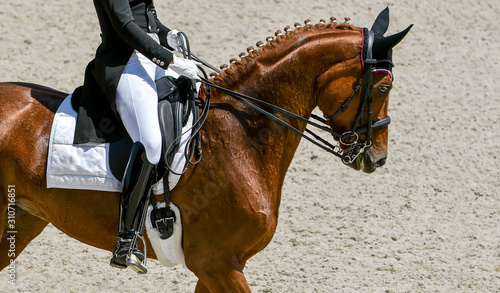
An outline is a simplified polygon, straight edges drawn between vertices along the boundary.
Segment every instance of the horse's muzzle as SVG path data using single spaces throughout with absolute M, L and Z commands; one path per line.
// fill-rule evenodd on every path
M 382 167 L 386 163 L 387 157 L 386 155 L 380 157 L 374 158 L 373 158 L 369 152 L 365 152 L 361 154 L 360 154 L 355 161 L 350 164 L 348 164 L 348 166 L 356 170 L 365 172 L 366 173 L 373 173 L 378 167 Z

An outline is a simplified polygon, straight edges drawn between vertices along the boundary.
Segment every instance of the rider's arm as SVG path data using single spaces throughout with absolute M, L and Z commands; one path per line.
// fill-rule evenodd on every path
M 169 51 L 165 49 L 153 39 L 135 23 L 129 4 L 128 0 L 100 0 L 100 1 L 107 13 L 116 32 L 128 45 L 137 50 L 153 62 L 166 70 L 168 66 L 172 61 L 174 55 Z
M 171 50 L 175 50 L 169 46 L 167 42 L 167 35 L 170 30 L 170 29 L 163 25 L 159 19 L 158 19 L 156 11 L 153 5 L 149 8 L 152 9 L 156 24 L 159 31 L 158 34 L 160 40 L 160 44 L 165 47 L 169 48 Z

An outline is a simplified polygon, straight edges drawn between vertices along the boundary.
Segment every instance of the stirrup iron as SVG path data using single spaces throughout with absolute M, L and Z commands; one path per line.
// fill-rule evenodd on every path
M 147 249 L 146 242 L 144 236 L 139 234 L 140 233 L 136 231 L 129 250 L 126 257 L 126 265 L 131 268 L 136 272 L 139 274 L 146 274 L 148 270 L 146 264 L 147 266 Z M 138 238 L 142 240 L 144 248 L 144 259 L 141 261 L 134 253 L 133 255 L 133 251 L 132 247 L 136 247 L 137 246 Z

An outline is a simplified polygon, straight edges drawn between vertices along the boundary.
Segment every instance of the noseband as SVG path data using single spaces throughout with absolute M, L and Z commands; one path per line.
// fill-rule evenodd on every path
M 353 127 L 348 131 L 341 134 L 332 131 L 332 136 L 343 146 L 348 148 L 337 150 L 340 152 L 342 160 L 345 164 L 353 163 L 357 157 L 372 145 L 371 138 L 372 130 L 375 129 L 386 127 L 390 124 L 391 120 L 389 116 L 375 122 L 372 121 L 372 106 L 373 102 L 372 83 L 372 73 L 381 71 L 373 67 L 375 64 L 388 63 L 393 66 L 391 59 L 377 60 L 373 58 L 373 45 L 375 38 L 375 33 L 363 27 L 362 32 L 362 37 L 361 60 L 364 73 L 363 78 L 352 94 L 334 115 L 326 116 L 321 121 L 326 122 L 333 119 L 346 110 L 353 99 L 361 91 L 361 103 Z M 364 119 L 367 108 L 368 110 L 368 123 L 364 126 L 360 126 Z M 360 140 L 360 134 L 366 133 L 366 140 Z M 391 70 L 383 70 L 386 72 L 392 76 Z

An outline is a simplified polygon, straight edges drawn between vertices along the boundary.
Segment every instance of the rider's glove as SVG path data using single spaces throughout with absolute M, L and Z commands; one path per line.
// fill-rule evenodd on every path
M 178 52 L 182 52 L 182 48 L 181 47 L 185 42 L 184 37 L 180 34 L 179 34 L 177 30 L 172 30 L 167 33 L 167 42 L 169 46 L 173 49 Z
M 198 69 L 197 65 L 200 65 L 200 63 L 191 60 L 178 57 L 174 54 L 173 57 L 173 64 L 170 64 L 169 67 L 170 68 L 177 73 L 177 74 L 182 75 L 194 80 L 200 80 L 200 79 L 198 75 Z

